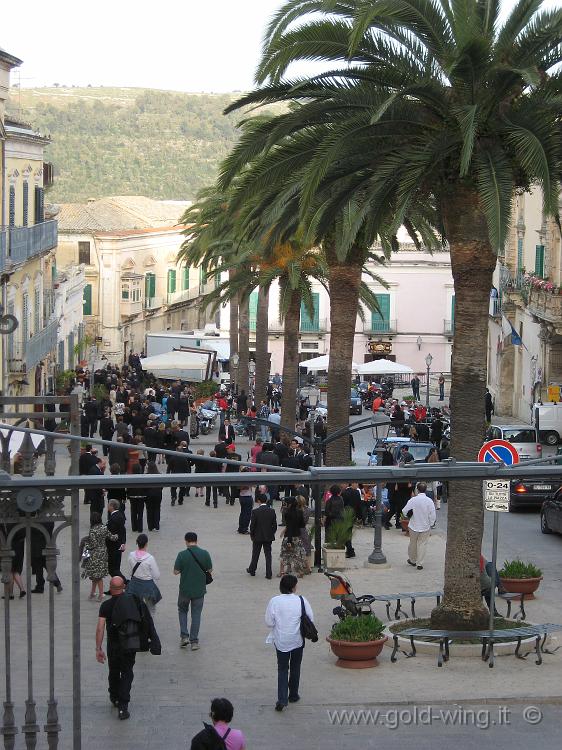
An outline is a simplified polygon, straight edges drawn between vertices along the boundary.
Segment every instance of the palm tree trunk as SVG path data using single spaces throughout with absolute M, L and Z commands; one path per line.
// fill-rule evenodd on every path
M 239 393 L 243 388 L 248 394 L 249 386 L 249 297 L 247 296 L 242 300 L 240 300 L 238 313 L 239 323 L 238 329 L 239 361 L 237 384 Z
M 330 310 L 330 354 L 328 376 L 328 435 L 349 425 L 349 402 L 352 374 L 352 363 L 356 321 L 364 253 L 358 248 L 352 248 L 345 262 L 338 261 L 335 255 L 335 249 L 326 247 L 326 255 L 329 268 Z M 327 465 L 332 466 L 350 465 L 350 439 L 347 435 L 327 445 Z
M 298 364 L 299 358 L 298 354 L 301 296 L 299 290 L 293 290 L 285 315 L 284 324 L 284 333 L 283 384 L 281 408 L 281 425 L 294 431 L 296 412 L 296 395 L 298 387 Z
M 238 352 L 238 297 L 234 297 L 230 300 L 229 307 L 229 314 L 230 318 L 229 323 L 230 351 L 230 355 Z M 231 283 L 235 274 L 235 270 L 230 269 L 229 272 L 229 280 Z
M 467 189 L 462 189 L 448 196 L 443 212 L 446 234 L 450 244 L 452 269 L 455 286 L 455 320 L 450 407 L 451 415 L 452 454 L 457 460 L 475 461 L 484 438 L 484 405 L 486 381 L 489 296 L 496 259 L 488 238 L 488 230 L 476 193 Z M 470 629 L 486 627 L 489 614 L 482 604 L 479 569 L 484 519 L 481 480 L 453 484 L 449 499 L 444 591 L 443 604 L 432 612 L 432 628 Z
M 269 333 L 268 318 L 269 296 L 269 289 L 260 287 L 258 293 L 258 299 L 256 319 L 256 360 L 255 383 L 255 401 L 257 405 L 266 395 L 270 369 L 270 360 L 268 350 L 268 337 Z

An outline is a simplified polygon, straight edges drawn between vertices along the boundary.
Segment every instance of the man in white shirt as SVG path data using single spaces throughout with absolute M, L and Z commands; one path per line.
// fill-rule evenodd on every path
M 402 511 L 405 516 L 410 510 L 412 513 L 408 527 L 409 532 L 408 563 L 419 570 L 423 570 L 423 562 L 425 555 L 427 543 L 430 535 L 430 531 L 436 520 L 435 504 L 432 499 L 425 494 L 427 487 L 426 483 L 421 482 L 416 485 L 417 494 L 412 497 L 405 506 Z
M 280 581 L 280 595 L 273 597 L 268 604 L 265 615 L 265 623 L 271 630 L 266 642 L 274 643 L 277 655 L 278 675 L 278 698 L 275 707 L 275 711 L 282 711 L 289 703 L 294 703 L 300 700 L 299 692 L 300 672 L 304 646 L 304 641 L 300 631 L 302 610 L 301 597 L 295 593 L 298 581 L 293 574 L 285 574 Z M 302 598 L 306 614 L 313 620 L 313 612 L 309 603 L 306 598 Z

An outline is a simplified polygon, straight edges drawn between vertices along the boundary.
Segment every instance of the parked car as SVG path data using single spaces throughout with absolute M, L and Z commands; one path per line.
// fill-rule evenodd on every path
M 488 429 L 486 435 L 486 440 L 498 439 L 502 439 L 513 444 L 519 455 L 520 460 L 534 459 L 542 457 L 542 447 L 539 441 L 537 431 L 534 427 L 524 424 L 516 424 L 514 425 L 491 425 Z
M 534 479 L 530 480 L 511 480 L 509 507 L 510 511 L 513 511 L 523 507 L 533 507 L 537 508 L 542 507 L 547 498 L 557 491 L 562 484 L 558 481 Z
M 540 519 L 541 529 L 542 533 L 548 534 L 553 532 L 562 534 L 562 489 L 559 488 L 554 495 L 549 496 L 544 502 L 541 508 Z
M 373 466 L 378 465 L 378 455 L 380 455 L 380 449 L 387 448 L 392 454 L 395 465 L 399 462 L 401 448 L 405 445 L 414 458 L 414 463 L 423 463 L 428 455 L 431 449 L 435 447 L 432 442 L 416 442 L 406 437 L 404 438 L 381 438 L 377 440 L 373 451 L 368 453 L 369 458 L 368 465 Z

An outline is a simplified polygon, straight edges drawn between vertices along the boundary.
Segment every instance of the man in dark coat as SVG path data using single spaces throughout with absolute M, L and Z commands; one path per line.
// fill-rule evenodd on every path
M 186 443 L 182 442 L 177 446 L 176 451 L 187 454 L 184 456 L 174 456 L 170 457 L 170 474 L 176 474 L 191 473 L 191 469 L 192 463 L 189 457 L 191 452 L 188 448 Z M 174 506 L 177 498 L 179 505 L 183 505 L 184 497 L 189 497 L 190 493 L 190 486 L 180 486 L 178 495 L 177 487 L 171 487 L 171 505 Z
M 252 556 L 250 564 L 246 571 L 252 576 L 255 576 L 257 566 L 261 550 L 263 547 L 266 565 L 266 579 L 272 579 L 272 542 L 274 541 L 277 528 L 276 514 L 273 508 L 268 507 L 267 502 L 267 497 L 261 493 L 256 496 L 256 501 L 258 505 L 252 512 L 250 524 L 250 535 L 252 542 Z
M 113 535 L 117 534 L 117 540 L 112 540 L 108 538 L 106 542 L 108 553 L 108 568 L 110 577 L 119 576 L 124 577 L 120 570 L 122 554 L 125 548 L 126 540 L 126 533 L 125 516 L 121 510 L 121 506 L 119 501 L 115 499 L 108 502 L 108 514 L 107 527 L 109 532 Z
M 101 516 L 103 513 L 105 501 L 103 487 L 97 483 L 93 486 L 89 486 L 85 491 L 85 504 L 90 504 L 90 515 L 95 512 L 99 513 Z M 104 463 L 101 458 L 100 458 L 96 464 L 89 469 L 88 476 L 93 477 L 103 476 L 104 472 Z
M 80 455 L 79 460 L 79 475 L 85 475 L 89 474 L 90 469 L 98 463 L 98 459 L 97 452 L 90 443 L 85 446 L 84 452 Z
M 95 396 L 91 396 L 89 400 L 85 403 L 85 413 L 89 426 L 89 437 L 94 437 L 97 427 L 99 415 L 99 406 Z
M 240 497 L 240 488 L 237 486 L 230 486 L 226 488 L 226 497 L 227 501 L 232 507 L 237 499 Z M 236 453 L 234 444 L 232 443 L 227 446 L 227 459 L 234 461 L 241 461 L 241 457 L 240 454 Z M 235 465 L 227 464 L 225 469 L 226 473 L 232 473 L 241 471 L 241 467 Z
M 255 463 L 264 466 L 270 466 L 279 467 L 280 463 L 278 455 L 273 450 L 273 446 L 269 443 L 264 443 L 262 451 L 257 454 Z M 279 495 L 278 485 L 267 485 L 268 489 L 271 499 L 277 499 Z

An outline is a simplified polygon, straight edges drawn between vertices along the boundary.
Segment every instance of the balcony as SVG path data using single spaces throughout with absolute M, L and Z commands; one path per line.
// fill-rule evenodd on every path
M 490 298 L 489 303 L 489 315 L 492 317 L 501 317 L 502 313 L 502 300 L 497 297 L 495 298 Z
M 444 335 L 448 335 L 449 336 L 454 334 L 454 320 L 444 320 Z
M 327 330 L 327 319 L 303 320 L 301 318 L 299 329 L 301 333 L 325 333 Z
M 14 339 L 8 336 L 6 350 L 7 360 L 7 373 L 18 374 L 26 373 L 25 348 L 26 342 L 20 339 Z
M 164 301 L 162 297 L 149 297 L 144 299 L 144 310 L 149 311 L 155 310 L 160 308 L 164 305 Z
M 214 278 L 203 285 L 200 284 L 193 286 L 186 290 L 171 292 L 167 293 L 167 304 L 168 306 L 187 302 L 208 294 L 216 289 Z
M 141 300 L 135 301 L 128 299 L 122 299 L 120 305 L 120 312 L 121 316 L 126 318 L 135 316 L 142 312 L 143 304 Z
M 363 332 L 370 335 L 375 334 L 394 334 L 397 330 L 396 320 L 382 319 L 376 319 L 374 320 L 370 319 L 363 322 Z
M 528 295 L 527 311 L 537 319 L 554 324 L 558 330 L 562 328 L 562 295 L 534 288 L 530 285 Z
M 8 229 L 8 251 L 6 255 L 2 254 L 2 257 L 12 261 L 15 264 L 23 263 L 57 246 L 58 224 L 57 220 L 51 220 L 26 227 L 13 227 Z
M 43 359 L 52 352 L 54 353 L 57 348 L 57 342 L 58 320 L 52 320 L 42 331 L 34 335 L 26 342 L 25 353 L 25 361 L 28 372 L 34 367 Z

